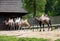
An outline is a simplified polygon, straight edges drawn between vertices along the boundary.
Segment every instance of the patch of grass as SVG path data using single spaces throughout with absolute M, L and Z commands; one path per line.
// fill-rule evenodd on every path
M 38 38 L 19 38 L 19 40 L 17 41 L 48 41 L 48 39 Z
M 0 36 L 0 41 L 17 41 L 19 39 L 13 36 Z
M 56 39 L 58 40 L 54 40 L 56 41 L 60 41 L 60 39 Z
M 48 41 L 48 39 L 38 38 L 17 38 L 13 36 L 0 36 L 0 41 Z

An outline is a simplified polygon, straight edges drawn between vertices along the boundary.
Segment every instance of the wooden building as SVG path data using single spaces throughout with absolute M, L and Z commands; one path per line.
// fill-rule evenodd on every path
M 2 23 L 3 22 L 5 17 L 7 18 L 10 17 L 18 17 L 16 16 L 21 17 L 29 13 L 27 11 L 23 9 L 21 0 L 0 0 L 0 28 L 2 29 L 3 26 Z

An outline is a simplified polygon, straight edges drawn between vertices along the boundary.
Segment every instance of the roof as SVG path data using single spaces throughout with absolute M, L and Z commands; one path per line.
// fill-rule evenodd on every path
M 21 0 L 0 0 L 0 12 L 12 12 L 16 13 L 14 12 L 21 13 L 27 13 L 27 11 L 23 9 L 22 5 Z

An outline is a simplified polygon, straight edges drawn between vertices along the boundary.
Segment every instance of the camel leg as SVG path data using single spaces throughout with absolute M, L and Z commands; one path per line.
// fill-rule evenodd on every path
M 26 21 L 27 28 L 30 29 L 30 24 L 27 22 Z
M 43 26 L 43 31 L 45 31 L 44 27 L 44 23 Z
M 15 31 L 15 24 L 13 28 L 14 28 Z
M 16 27 L 17 27 L 15 24 L 15 29 L 16 31 Z
M 14 31 L 16 26 L 14 23 Z
M 27 32 L 29 28 L 30 30 L 30 25 L 24 27 L 27 27 Z
M 40 32 L 41 30 L 41 24 L 40 26 Z
M 39 24 L 37 24 L 37 30 L 38 32 L 38 28 Z
M 52 32 L 52 25 L 50 20 L 49 23 L 51 30 Z
M 16 24 L 14 27 L 14 30 L 16 30 Z
M 12 30 L 15 30 L 14 24 L 12 24 Z
M 52 27 L 52 25 L 50 25 L 51 27 L 51 32 L 53 30 Z
M 41 30 L 41 22 L 39 23 L 40 27 L 40 32 Z
M 15 31 L 15 25 L 13 23 L 13 28 Z
M 48 32 L 50 28 L 49 24 L 46 25 L 48 25 Z
M 52 24 L 50 22 L 51 32 L 53 29 L 52 28 Z
M 7 24 L 6 27 L 7 31 L 9 27 Z
M 9 26 L 10 30 L 12 30 L 12 26 Z
M 18 29 L 19 30 L 21 30 L 21 26 L 19 24 Z

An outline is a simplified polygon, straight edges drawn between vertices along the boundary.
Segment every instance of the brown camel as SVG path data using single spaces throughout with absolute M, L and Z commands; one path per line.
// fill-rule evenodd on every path
M 35 19 L 39 22 L 40 28 L 40 32 L 41 30 L 41 25 L 43 25 L 43 31 L 45 31 L 44 26 L 46 23 L 48 26 L 48 32 L 50 28 L 50 26 L 52 31 L 51 19 L 47 16 L 49 15 L 43 14 L 41 14 L 43 15 L 39 18 L 36 17 Z

